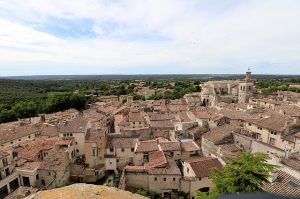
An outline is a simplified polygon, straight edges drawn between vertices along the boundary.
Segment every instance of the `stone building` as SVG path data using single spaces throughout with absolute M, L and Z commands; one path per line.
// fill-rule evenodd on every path
M 217 158 L 207 157 L 196 157 L 183 161 L 182 164 L 182 171 L 183 177 L 181 180 L 181 191 L 186 192 L 184 193 L 189 193 L 189 198 L 194 198 L 196 193 L 196 191 L 208 192 L 209 190 L 213 185 L 212 179 L 210 179 L 211 173 L 213 168 L 220 169 L 222 169 L 222 165 L 218 160 Z
M 248 69 L 247 73 L 246 71 L 246 76 L 244 80 L 233 80 L 215 81 L 211 81 L 205 82 L 202 86 L 201 97 L 202 105 L 207 106 L 214 106 L 218 103 L 220 102 L 231 103 L 247 103 L 252 95 L 254 91 L 253 84 L 251 77 L 251 71 Z

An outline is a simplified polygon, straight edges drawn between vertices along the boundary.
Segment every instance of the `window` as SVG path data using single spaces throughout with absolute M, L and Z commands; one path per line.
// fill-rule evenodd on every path
M 70 136 L 73 136 L 73 133 L 70 133 Z
M 274 145 L 275 145 L 276 141 L 276 139 L 272 138 L 270 138 L 269 143 L 269 144 Z
M 131 152 L 134 152 L 134 148 L 131 148 Z
M 79 150 L 77 148 L 76 152 L 79 153 Z
M 113 152 L 114 150 L 114 148 L 110 148 L 110 152 Z
M 93 147 L 91 152 L 92 154 L 92 156 L 96 156 L 97 154 L 97 148 L 95 147 Z
M 173 181 L 176 181 L 176 178 L 173 178 Z
M 30 139 L 31 137 L 29 134 L 28 138 Z
M 21 139 L 18 140 L 21 141 Z
M 63 137 L 66 137 L 66 133 L 65 134 L 64 132 Z
M 154 181 L 157 181 L 157 177 L 156 178 L 155 176 Z
M 121 148 L 121 151 L 124 152 L 126 150 L 123 148 Z
M 13 141 L 10 143 L 13 144 Z
M 76 146 L 78 144 L 76 141 Z
M 39 175 L 37 174 L 36 176 L 36 180 L 39 180 Z
M 187 173 L 189 173 L 189 168 L 187 168 Z
M 48 172 L 48 175 L 51 176 L 51 172 Z
M 166 178 L 164 178 L 164 181 L 166 181 Z

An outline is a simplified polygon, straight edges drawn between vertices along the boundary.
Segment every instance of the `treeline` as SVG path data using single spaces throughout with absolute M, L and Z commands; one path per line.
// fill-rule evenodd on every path
M 89 99 L 90 98 L 83 95 L 65 92 L 55 92 L 53 93 L 49 93 L 47 97 L 44 99 L 33 100 L 29 100 L 18 102 L 11 106 L 5 105 L 0 106 L 0 123 L 15 121 L 19 118 L 27 118 L 36 116 L 41 113 L 51 113 L 66 110 L 70 108 L 74 108 L 80 110 L 84 108 Z
M 201 92 L 201 87 L 199 86 L 200 82 L 200 81 L 197 80 L 193 81 L 188 81 L 184 80 L 186 81 L 181 81 L 175 82 L 174 86 L 167 87 L 173 89 L 173 92 L 169 94 L 165 95 L 159 94 L 155 94 L 149 97 L 150 100 L 169 99 L 179 99 L 183 97 L 186 94 L 194 92 Z
M 287 79 L 268 79 L 256 80 L 255 83 L 261 90 L 263 94 L 269 94 L 273 93 L 277 91 L 290 91 L 300 93 L 300 88 L 292 87 L 289 85 L 294 84 L 300 84 L 300 78 L 289 78 Z

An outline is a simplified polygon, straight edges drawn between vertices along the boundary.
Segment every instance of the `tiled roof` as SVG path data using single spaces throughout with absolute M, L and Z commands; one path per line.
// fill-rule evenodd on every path
M 80 116 L 74 119 L 69 122 L 68 122 L 64 125 L 60 126 L 60 131 L 64 133 L 84 133 L 86 130 L 88 122 L 86 119 Z
M 27 160 L 32 161 L 44 150 L 48 150 L 52 149 L 57 141 L 62 140 L 58 138 L 52 139 L 47 139 L 41 138 L 30 142 L 26 145 L 24 147 L 22 146 L 18 148 L 18 150 L 19 156 Z
M 235 131 L 238 130 L 238 127 L 227 124 L 224 125 L 215 127 L 216 128 L 213 128 L 208 132 L 203 135 L 203 139 L 204 138 L 216 144 L 217 143 L 226 137 L 230 135 Z
M 277 178 L 273 183 L 265 182 L 262 183 L 262 189 L 266 191 L 277 195 L 292 196 L 300 196 L 300 180 L 280 170 L 276 173 L 278 174 Z
M 174 126 L 171 120 L 161 120 L 157 121 L 150 121 L 150 126 L 153 128 L 170 128 L 174 127 Z
M 240 148 L 235 145 L 237 144 L 232 144 L 234 143 L 230 144 L 225 144 L 219 145 L 221 149 L 222 150 L 228 152 L 236 152 L 240 151 Z
M 136 143 L 138 142 L 138 138 L 125 138 L 121 137 L 123 138 L 115 137 L 107 137 L 107 141 L 106 148 L 114 148 L 112 147 L 121 148 L 135 148 Z
M 54 137 L 59 135 L 59 128 L 53 125 L 45 124 L 41 124 L 37 125 L 37 126 L 39 130 L 39 132 L 41 135 L 42 136 Z
M 185 151 L 189 152 L 193 151 L 197 151 L 201 149 L 200 148 L 193 140 L 181 140 L 181 146 L 184 152 Z
M 171 114 L 159 113 L 154 112 L 150 112 L 148 113 L 150 121 L 156 121 L 167 120 L 171 120 L 175 117 Z
M 300 156 L 298 155 L 296 156 L 292 156 L 286 159 L 284 159 L 280 162 L 283 164 L 293 169 L 298 171 L 299 173 L 300 171 Z
M 213 168 L 222 169 L 222 165 L 217 158 L 207 157 L 199 157 L 201 158 L 188 160 L 186 162 L 190 164 L 192 168 L 195 173 L 195 175 L 199 178 L 209 177 L 211 174 Z
M 38 166 L 40 166 L 42 162 L 27 162 L 25 163 L 21 166 L 17 167 L 18 170 L 29 170 L 31 171 L 36 169 L 40 167 Z
M 162 151 L 176 151 L 181 150 L 180 143 L 179 141 L 163 141 L 159 143 L 159 145 Z
M 191 118 L 188 116 L 186 112 L 182 112 L 178 113 L 176 118 L 181 122 L 192 122 Z
M 163 152 L 161 151 L 156 151 L 149 154 L 149 162 L 147 163 L 145 163 L 145 168 L 150 168 L 161 167 L 167 164 L 167 160 Z
M 166 166 L 159 168 L 151 168 L 149 169 L 149 173 L 153 175 L 174 175 L 181 176 L 181 172 L 178 166 L 174 160 L 170 158 L 167 158 L 167 162 Z
M 283 132 L 285 130 L 286 124 L 289 119 L 285 116 L 278 114 L 274 113 L 270 115 L 260 119 L 251 119 L 246 121 L 249 122 L 265 128 L 279 132 Z
M 58 148 L 59 147 L 54 147 L 44 159 L 39 168 L 41 170 L 60 171 L 64 170 L 69 164 L 69 162 L 67 159 L 70 157 L 66 157 L 67 155 L 64 149 Z
M 126 116 L 125 118 L 122 114 L 117 114 L 119 115 L 115 115 L 114 118 L 115 123 L 118 125 L 125 120 L 126 120 Z
M 136 147 L 136 152 L 147 152 L 158 151 L 159 149 L 158 145 L 156 140 L 149 140 L 145 141 L 141 141 L 140 143 L 138 143 L 137 149 Z
M 37 126 L 33 125 L 20 125 L 20 123 L 19 122 L 16 122 L 12 123 L 8 123 L 0 124 L 0 135 L 1 139 L 0 140 L 0 144 L 6 143 L 19 138 L 35 133 L 38 133 L 39 130 L 38 130 Z
M 129 122 L 143 122 L 144 120 L 144 119 L 141 113 L 139 112 L 130 112 L 129 115 L 128 119 L 129 117 Z

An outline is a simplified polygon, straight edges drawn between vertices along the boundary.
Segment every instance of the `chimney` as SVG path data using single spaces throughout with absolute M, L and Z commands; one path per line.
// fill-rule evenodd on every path
M 268 178 L 268 182 L 272 183 L 275 182 L 278 176 L 278 173 L 277 172 L 274 172 L 270 173 L 270 174 Z

